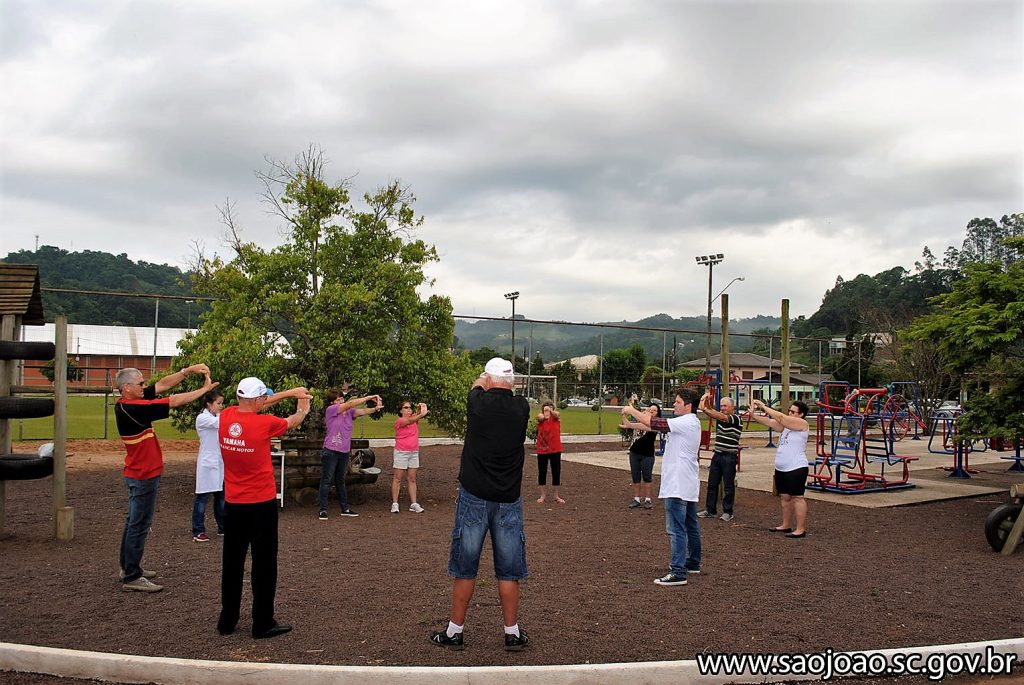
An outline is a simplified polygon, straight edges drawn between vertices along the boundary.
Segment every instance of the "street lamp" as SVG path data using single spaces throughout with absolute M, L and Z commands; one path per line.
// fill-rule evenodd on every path
M 700 256 L 695 257 L 697 263 L 709 267 L 708 296 L 707 319 L 706 344 L 706 356 L 705 375 L 709 372 L 710 368 L 711 334 L 712 302 L 713 267 L 723 261 L 724 255 L 720 253 L 708 255 Z
M 512 305 L 511 331 L 512 353 L 512 357 L 511 361 L 514 369 L 515 359 L 515 302 L 520 294 L 518 291 L 508 293 L 504 294 L 505 299 L 510 300 Z
M 191 329 L 191 304 L 195 301 L 191 300 L 186 300 L 188 314 L 188 318 L 187 329 Z

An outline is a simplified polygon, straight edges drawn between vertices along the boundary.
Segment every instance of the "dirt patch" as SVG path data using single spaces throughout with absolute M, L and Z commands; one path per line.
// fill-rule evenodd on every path
M 735 522 L 703 521 L 703 573 L 684 587 L 662 588 L 651 581 L 666 571 L 668 548 L 662 509 L 627 511 L 629 471 L 563 463 L 565 505 L 535 504 L 536 460 L 528 457 L 524 487 L 530 579 L 523 584 L 520 621 L 534 640 L 528 651 L 512 655 L 502 650 L 500 612 L 487 550 L 466 627 L 467 650 L 454 654 L 428 644 L 427 634 L 447 620 L 451 582 L 445 576 L 460 446 L 425 446 L 419 480 L 424 514 L 389 514 L 389 449 L 377 449 L 385 472 L 377 485 L 365 486 L 359 518 L 340 518 L 333 502 L 330 521 L 317 521 L 315 508 L 288 504 L 282 512 L 277 616 L 295 626 L 294 632 L 275 640 L 253 641 L 248 637 L 248 596 L 243 603 L 242 630 L 228 638 L 217 635 L 221 541 L 192 543 L 189 527 L 194 473 L 192 444 L 164 443 L 169 458 L 143 565 L 158 572 L 166 590 L 154 596 L 121 592 L 117 577 L 117 551 L 127 502 L 118 467 L 123 453 L 116 441 L 100 441 L 103 451 L 91 452 L 76 442 L 68 476 L 68 500 L 75 509 L 75 540 L 59 544 L 52 539 L 51 480 L 7 483 L 7 534 L 0 539 L 0 633 L 4 641 L 107 652 L 188 658 L 361 665 L 514 665 L 690 659 L 698 652 L 754 652 L 848 650 L 989 640 L 1024 635 L 1024 618 L 1014 609 L 1024 598 L 1020 553 L 1008 558 L 991 552 L 982 535 L 985 515 L 1006 497 L 991 496 L 876 511 L 810 501 L 809 538 L 791 541 L 766 530 L 778 522 L 778 501 L 765 493 L 739 490 Z M 609 443 L 565 445 L 574 451 L 608 450 Z

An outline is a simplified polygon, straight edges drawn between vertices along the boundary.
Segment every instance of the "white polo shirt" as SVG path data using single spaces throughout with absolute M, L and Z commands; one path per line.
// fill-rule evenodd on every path
M 669 432 L 667 438 L 662 467 L 659 499 L 677 498 L 690 502 L 698 502 L 700 485 L 699 477 L 698 454 L 701 432 L 701 424 L 696 415 L 692 413 L 668 419 Z

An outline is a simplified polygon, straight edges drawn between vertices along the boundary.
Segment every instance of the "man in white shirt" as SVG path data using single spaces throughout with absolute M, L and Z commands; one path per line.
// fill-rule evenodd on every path
M 695 413 L 700 394 L 689 388 L 674 389 L 674 416 L 668 419 L 650 415 L 631 406 L 623 407 L 622 414 L 636 419 L 639 423 L 624 422 L 623 427 L 656 430 L 667 434 L 666 445 L 663 459 L 659 497 L 664 503 L 667 533 L 671 543 L 671 556 L 668 575 L 653 580 L 655 584 L 666 586 L 686 585 L 688 573 L 699 574 L 701 561 L 701 541 L 697 505 L 700 487 L 698 459 L 701 425 Z

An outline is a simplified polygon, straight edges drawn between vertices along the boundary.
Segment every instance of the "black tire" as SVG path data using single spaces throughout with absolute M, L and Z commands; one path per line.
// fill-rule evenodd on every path
M 987 516 L 985 524 L 985 534 L 988 542 L 994 551 L 1001 552 L 1006 539 L 1017 518 L 1021 515 L 1023 504 L 1009 503 L 998 506 Z
M 0 480 L 27 480 L 44 478 L 52 475 L 54 466 L 52 457 L 40 457 L 33 455 L 8 454 L 0 457 Z
M 365 448 L 363 449 L 358 449 L 353 451 L 352 459 L 354 464 L 359 468 L 366 468 L 374 466 L 375 462 L 375 455 L 372 449 Z
M 38 360 L 47 361 L 55 358 L 55 347 L 54 343 L 44 342 L 0 341 L 0 360 Z
M 0 419 L 35 418 L 52 416 L 55 409 L 53 399 L 37 398 L 9 397 L 0 397 Z

